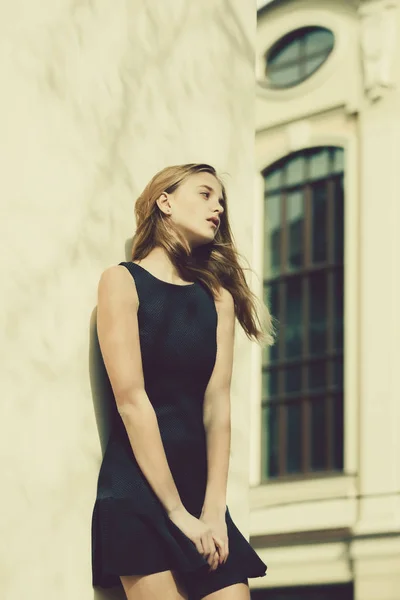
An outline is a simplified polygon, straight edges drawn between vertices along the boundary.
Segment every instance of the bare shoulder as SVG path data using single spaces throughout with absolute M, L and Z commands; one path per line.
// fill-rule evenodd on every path
M 222 312 L 226 314 L 234 314 L 234 300 L 232 294 L 225 287 L 220 287 L 216 296 L 215 301 L 216 307 L 218 312 Z
M 128 302 L 138 303 L 138 297 L 135 282 L 133 277 L 126 267 L 122 265 L 112 265 L 103 271 L 100 276 L 98 284 L 98 297 L 99 301 L 106 298 L 111 302 L 117 302 L 123 299 Z

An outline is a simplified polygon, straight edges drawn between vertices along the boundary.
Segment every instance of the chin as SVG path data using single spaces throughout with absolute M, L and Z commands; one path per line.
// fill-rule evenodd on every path
M 209 235 L 201 235 L 193 236 L 191 244 L 193 248 L 196 247 L 205 245 L 210 244 L 214 241 L 215 236 L 216 235 L 213 234 Z

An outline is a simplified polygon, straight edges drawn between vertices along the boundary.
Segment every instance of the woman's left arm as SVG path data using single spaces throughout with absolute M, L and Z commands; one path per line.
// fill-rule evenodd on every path
M 230 391 L 233 361 L 233 356 L 235 325 L 235 315 L 233 298 L 229 291 L 223 288 L 215 303 L 218 316 L 217 333 L 217 351 L 215 365 L 204 396 L 204 421 L 207 443 L 208 474 L 206 490 L 202 513 L 200 519 L 210 524 L 215 533 L 218 542 L 222 542 L 222 547 L 218 547 L 220 563 L 226 562 L 228 554 L 228 543 L 225 520 L 227 484 L 229 463 L 231 427 Z

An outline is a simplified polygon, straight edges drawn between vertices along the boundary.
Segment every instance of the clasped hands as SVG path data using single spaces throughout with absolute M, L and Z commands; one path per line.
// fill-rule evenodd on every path
M 203 556 L 210 566 L 210 571 L 215 571 L 218 566 L 226 562 L 229 554 L 229 548 L 226 521 L 225 518 L 225 511 L 211 511 L 203 510 L 199 518 L 193 517 L 184 507 L 180 507 L 169 512 L 168 515 L 170 519 L 195 545 L 199 553 Z

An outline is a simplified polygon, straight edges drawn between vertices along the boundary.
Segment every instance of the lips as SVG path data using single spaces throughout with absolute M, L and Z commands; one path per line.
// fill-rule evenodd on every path
M 211 222 L 217 227 L 218 227 L 220 222 L 218 218 L 216 217 L 212 217 L 206 220 L 210 222 Z

